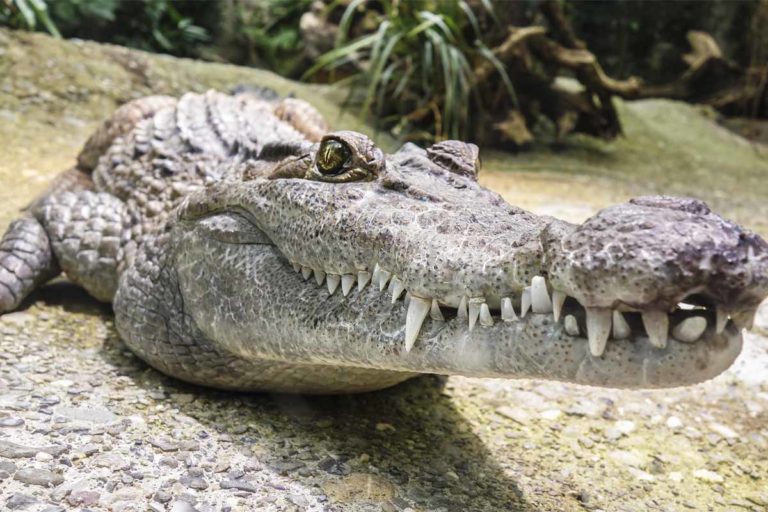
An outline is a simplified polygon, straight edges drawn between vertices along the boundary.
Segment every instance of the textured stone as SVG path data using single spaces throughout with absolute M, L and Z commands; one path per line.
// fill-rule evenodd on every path
M 14 479 L 27 484 L 48 487 L 52 487 L 63 483 L 64 479 L 60 473 L 53 472 L 48 470 L 40 469 L 23 468 L 16 471 L 14 475 Z

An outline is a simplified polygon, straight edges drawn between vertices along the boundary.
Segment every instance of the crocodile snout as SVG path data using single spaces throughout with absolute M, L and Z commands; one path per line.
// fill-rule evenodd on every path
M 587 318 L 610 317 L 610 311 L 639 312 L 652 344 L 665 346 L 671 316 L 679 309 L 700 311 L 702 318 L 711 317 L 721 333 L 729 316 L 740 326 L 749 326 L 756 307 L 768 293 L 768 245 L 762 238 L 712 212 L 706 204 L 695 199 L 660 196 L 634 198 L 628 203 L 606 208 L 561 238 L 545 240 L 552 287 L 577 300 L 587 311 Z

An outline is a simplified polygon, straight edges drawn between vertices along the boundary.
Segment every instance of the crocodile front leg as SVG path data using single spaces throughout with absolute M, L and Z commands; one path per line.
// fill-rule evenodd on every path
M 19 306 L 23 299 L 37 287 L 54 277 L 60 272 L 59 267 L 54 257 L 48 236 L 42 224 L 32 216 L 25 216 L 12 222 L 7 231 L 0 242 L 0 313 L 10 311 Z
M 47 232 L 53 252 L 61 268 L 72 281 L 82 286 L 97 299 L 107 302 L 111 301 L 117 288 L 119 275 L 125 263 L 131 259 L 138 236 L 139 223 L 133 222 L 124 202 L 109 194 L 85 191 L 76 193 L 66 192 L 47 197 L 33 212 Z

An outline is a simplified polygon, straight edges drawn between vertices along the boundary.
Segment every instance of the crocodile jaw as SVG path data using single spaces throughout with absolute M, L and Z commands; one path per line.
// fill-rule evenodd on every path
M 521 318 L 522 310 L 514 305 L 518 319 L 505 321 L 496 310 L 491 313 L 492 325 L 478 321 L 471 329 L 468 318 L 443 308 L 443 321 L 427 315 L 411 347 L 406 340 L 409 310 L 414 299 L 403 294 L 393 303 L 390 294 L 369 282 L 360 289 L 353 285 L 345 296 L 340 285 L 330 294 L 326 282 L 321 284 L 297 271 L 273 245 L 260 247 L 256 256 L 252 245 L 210 245 L 210 241 L 185 236 L 179 245 L 176 267 L 187 310 L 201 329 L 216 342 L 242 358 L 312 365 L 328 365 L 379 370 L 505 378 L 534 378 L 566 381 L 581 384 L 617 387 L 646 388 L 690 385 L 713 377 L 728 368 L 741 350 L 741 334 L 731 321 L 719 335 L 710 317 L 707 329 L 695 343 L 683 343 L 671 337 L 664 349 L 653 347 L 639 330 L 625 339 L 610 341 L 599 356 L 592 355 L 586 336 L 568 334 L 564 317 L 575 316 L 580 333 L 584 328 L 583 309 L 569 302 L 563 306 L 561 321 L 554 321 L 553 314 L 528 312 Z

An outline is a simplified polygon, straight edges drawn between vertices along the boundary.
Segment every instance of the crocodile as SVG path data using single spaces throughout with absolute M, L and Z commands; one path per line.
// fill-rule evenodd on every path
M 117 332 L 132 352 L 163 373 L 196 384 L 234 390 L 309 393 L 350 393 L 382 389 L 424 373 L 499 378 L 534 378 L 622 388 L 656 388 L 695 384 L 727 370 L 742 348 L 742 329 L 749 328 L 757 306 L 768 293 L 768 245 L 761 237 L 714 213 L 700 199 L 647 195 L 604 209 L 579 225 L 515 208 L 477 182 L 480 163 L 478 146 L 460 141 L 439 141 L 425 149 L 408 143 L 389 155 L 361 132 L 330 131 L 319 113 L 304 101 L 210 91 L 176 98 L 157 96 L 136 100 L 119 108 L 88 140 L 74 167 L 61 175 L 10 227 L 0 242 L 0 313 L 17 309 L 32 291 L 62 272 L 98 299 L 112 304 Z

